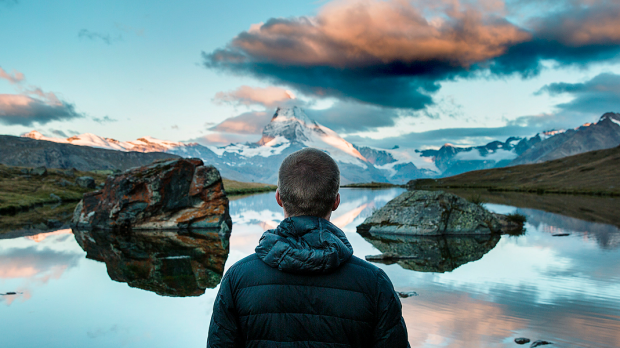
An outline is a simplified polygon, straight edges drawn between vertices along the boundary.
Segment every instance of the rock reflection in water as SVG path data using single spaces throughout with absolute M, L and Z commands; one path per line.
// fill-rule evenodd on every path
M 405 269 L 422 272 L 435 272 L 439 273 L 450 272 L 462 265 L 480 259 L 496 246 L 501 237 L 500 235 L 452 236 L 418 236 L 387 234 L 374 234 L 364 231 L 357 231 L 361 236 L 384 254 L 390 253 L 406 257 L 415 257 L 415 259 L 406 259 L 387 261 L 379 261 L 386 263 L 397 263 Z
M 189 231 L 133 231 L 125 233 L 95 230 L 91 231 L 74 229 L 73 231 L 77 242 L 87 254 L 88 258 L 106 263 L 108 274 L 112 280 L 126 283 L 130 286 L 150 291 L 165 296 L 201 296 L 207 288 L 214 288 L 219 284 L 229 252 L 229 234 L 224 235 L 213 232 Z

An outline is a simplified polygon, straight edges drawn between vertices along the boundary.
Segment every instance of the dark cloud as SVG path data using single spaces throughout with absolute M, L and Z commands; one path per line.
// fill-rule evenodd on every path
M 64 131 L 56 129 L 52 129 L 48 130 L 54 135 L 64 138 L 66 138 L 68 137 L 66 133 Z
M 78 33 L 78 37 L 80 38 L 84 38 L 92 40 L 100 40 L 108 45 L 112 44 L 114 42 L 122 40 L 122 36 L 120 35 L 119 35 L 115 37 L 109 36 L 111 35 L 107 33 L 103 33 L 95 32 L 85 29 L 81 29 Z
M 338 102 L 331 107 L 323 110 L 305 109 L 306 113 L 310 118 L 327 127 L 337 132 L 349 133 L 359 131 L 367 131 L 381 127 L 395 126 L 395 120 L 400 117 L 399 113 L 393 109 L 384 108 L 354 103 Z
M 346 140 L 357 145 L 364 146 L 372 146 L 380 148 L 390 149 L 397 145 L 401 148 L 405 148 L 420 149 L 431 146 L 441 146 L 446 143 L 451 143 L 457 145 L 478 145 L 485 144 L 494 140 L 499 140 L 503 141 L 512 136 L 517 136 L 519 137 L 532 136 L 540 130 L 532 127 L 508 126 L 503 127 L 487 128 L 450 128 L 420 132 L 415 132 L 404 134 L 399 136 L 376 139 L 358 136 L 347 136 Z
M 556 105 L 557 112 L 535 116 L 525 116 L 509 122 L 509 125 L 524 126 L 541 130 L 568 128 L 573 128 L 587 122 L 596 122 L 603 113 L 608 112 L 620 112 L 620 75 L 609 73 L 602 73 L 587 81 L 582 83 L 553 83 L 546 85 L 539 90 L 536 94 L 547 93 L 552 96 L 563 95 L 569 95 L 574 98 L 570 101 Z
M 441 14 L 433 19 L 424 17 L 426 3 L 395 1 L 353 1 L 329 3 L 313 18 L 272 19 L 239 34 L 225 47 L 202 55 L 205 67 L 228 71 L 238 74 L 248 74 L 275 83 L 287 85 L 305 94 L 317 97 L 331 97 L 396 108 L 422 109 L 434 103 L 431 95 L 441 87 L 440 83 L 460 77 L 466 78 L 487 70 L 496 76 L 518 73 L 524 76 L 533 76 L 540 72 L 543 60 L 551 60 L 561 65 L 585 65 L 599 61 L 617 59 L 620 53 L 620 3 L 616 1 L 592 0 L 587 2 L 567 1 L 560 7 L 549 6 L 550 12 L 535 17 L 531 16 L 520 27 L 482 6 L 467 6 L 454 2 L 438 2 Z
M 101 124 L 115 122 L 119 121 L 116 119 L 111 118 L 107 115 L 101 118 L 94 117 L 92 118 L 93 120 L 94 121 Z
M 61 101 L 43 101 L 23 95 L 18 95 L 0 94 L 0 124 L 13 125 L 31 126 L 35 123 L 42 125 L 54 121 L 63 121 L 83 117 L 83 114 L 77 112 L 73 104 Z

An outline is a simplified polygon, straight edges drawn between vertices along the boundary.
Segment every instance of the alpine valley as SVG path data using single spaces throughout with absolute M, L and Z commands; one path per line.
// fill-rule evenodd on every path
M 306 147 L 312 147 L 327 151 L 340 165 L 342 184 L 370 182 L 388 182 L 400 184 L 419 178 L 450 176 L 474 170 L 542 162 L 590 151 L 620 146 L 620 113 L 605 113 L 597 123 L 581 125 L 577 129 L 545 131 L 528 138 L 509 137 L 505 142 L 494 141 L 482 146 L 462 147 L 446 144 L 439 149 L 420 150 L 398 149 L 386 150 L 351 144 L 332 130 L 310 119 L 301 108 L 277 108 L 269 124 L 263 129 L 262 137 L 257 143 L 233 144 L 220 147 L 161 140 L 150 137 L 143 137 L 133 141 L 123 142 L 89 133 L 64 139 L 47 137 L 35 130 L 22 136 L 40 141 L 75 145 L 112 150 L 116 152 L 162 152 L 183 157 L 197 157 L 219 169 L 223 177 L 231 180 L 260 182 L 273 184 L 277 183 L 277 171 L 281 162 L 288 154 Z M 8 165 L 25 165 L 18 146 L 13 146 L 12 157 L 0 156 L 0 162 Z M 0 136 L 0 147 L 4 148 L 12 136 Z M 63 162 L 62 167 L 73 167 L 72 162 L 68 159 Z M 17 164 L 10 158 L 21 158 L 22 162 Z M 77 168 L 84 170 L 105 168 Z

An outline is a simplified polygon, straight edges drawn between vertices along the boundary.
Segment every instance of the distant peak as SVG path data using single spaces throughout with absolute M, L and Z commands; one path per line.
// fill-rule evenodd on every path
M 43 134 L 38 131 L 34 130 L 31 131 L 22 135 L 22 137 L 25 137 L 35 139 L 39 139 L 43 137 L 44 137 Z
M 603 114 L 600 119 L 599 121 L 604 121 L 602 120 L 609 119 L 616 120 L 620 121 L 620 113 L 608 112 L 604 114 Z

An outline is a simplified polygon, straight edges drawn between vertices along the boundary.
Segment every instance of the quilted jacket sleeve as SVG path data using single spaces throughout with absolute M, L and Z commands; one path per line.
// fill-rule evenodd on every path
M 212 316 L 209 328 L 207 343 L 207 348 L 215 348 L 244 347 L 243 338 L 240 331 L 237 311 L 234 304 L 229 270 L 222 280 L 214 305 Z
M 409 347 L 407 330 L 402 315 L 402 306 L 391 282 L 383 270 L 379 270 L 377 287 L 378 291 L 377 298 L 377 312 L 378 314 L 377 323 L 373 334 L 374 338 L 373 347 L 378 348 L 380 347 L 401 348 Z

